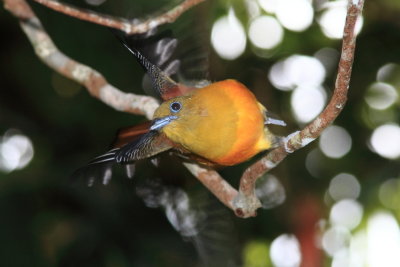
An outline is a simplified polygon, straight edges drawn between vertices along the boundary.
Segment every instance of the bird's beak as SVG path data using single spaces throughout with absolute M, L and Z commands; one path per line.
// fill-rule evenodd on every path
M 150 130 L 159 130 L 167 125 L 178 118 L 177 116 L 166 116 L 166 117 L 154 119 L 153 123 L 150 128 Z

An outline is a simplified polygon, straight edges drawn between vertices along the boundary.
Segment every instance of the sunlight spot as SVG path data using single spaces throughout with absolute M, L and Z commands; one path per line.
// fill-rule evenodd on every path
M 374 214 L 368 219 L 367 226 L 367 243 L 368 241 L 367 258 L 369 267 L 396 267 L 400 266 L 400 231 L 398 223 L 393 215 L 385 211 L 381 211 Z
M 250 23 L 249 30 L 249 38 L 252 43 L 257 47 L 264 49 L 269 49 L 273 48 L 278 45 L 282 41 L 284 32 L 282 27 L 279 23 L 274 17 L 268 16 L 261 16 L 256 18 Z
M 309 0 L 280 0 L 276 8 L 276 15 L 278 19 L 284 27 L 290 30 L 298 32 L 303 31 L 309 27 L 313 21 L 314 11 L 311 4 Z
M 291 90 L 299 86 L 317 86 L 321 85 L 325 78 L 326 73 L 324 67 L 321 62 L 317 59 L 313 57 L 301 55 L 293 55 L 285 59 L 274 64 L 271 68 L 268 76 L 272 84 L 278 89 L 286 91 Z
M 357 199 L 359 195 L 361 190 L 361 186 L 356 177 L 350 174 L 346 173 L 341 173 L 332 178 L 332 179 L 329 186 L 329 193 L 333 200 L 337 201 L 343 199 L 347 198 L 352 199 Z
M 271 265 L 268 255 L 269 253 L 269 247 L 267 243 L 266 242 L 258 241 L 252 241 L 245 244 L 243 251 L 244 266 L 251 267 L 266 267 Z
M 394 159 L 398 158 L 400 155 L 400 127 L 395 124 L 386 124 L 380 126 L 373 131 L 370 141 L 373 149 L 376 153 L 385 158 Z
M 351 234 L 347 228 L 339 226 L 335 226 L 330 228 L 326 231 L 325 232 L 322 237 L 322 246 L 325 252 L 332 257 L 343 249 L 346 249 L 350 241 Z
M 325 11 L 324 11 L 319 19 L 319 23 L 321 27 L 324 34 L 328 37 L 334 39 L 341 39 L 343 35 L 343 31 L 346 17 L 347 1 L 338 0 L 340 1 L 334 1 L 326 4 L 327 7 Z M 357 21 L 355 29 L 357 35 L 361 30 L 363 22 L 363 18 L 361 16 Z
M 258 0 L 259 5 L 260 5 L 263 10 L 269 13 L 275 13 L 278 4 L 280 0 Z
M 363 228 L 352 235 L 350 243 L 349 252 L 349 264 L 346 266 L 357 267 L 363 267 L 367 266 L 366 262 L 367 256 L 366 258 L 367 245 L 368 247 L 367 240 L 367 234 L 365 228 Z
M 347 248 L 339 250 L 337 253 L 334 254 L 332 261 L 331 267 L 337 267 L 352 266 L 350 265 L 349 264 L 349 253 Z M 354 267 L 353 265 L 352 267 Z
M 253 19 L 254 18 L 260 16 L 261 11 L 259 6 L 256 1 L 252 0 L 245 0 L 245 3 L 249 18 Z
M 33 146 L 31 140 L 26 136 L 19 133 L 19 131 L 13 130 L 8 130 L 5 134 L 0 140 L 0 170 L 7 172 L 12 172 L 10 171 L 21 169 L 27 166 L 33 157 Z
M 287 91 L 291 90 L 295 87 L 294 86 L 291 80 L 287 75 L 287 65 L 285 61 L 278 61 L 271 67 L 269 72 L 268 77 L 273 86 L 278 89 L 283 91 Z
M 220 57 L 228 60 L 232 60 L 237 58 L 244 52 L 246 45 L 246 37 L 244 29 L 241 23 L 236 16 L 232 8 L 230 8 L 228 15 L 221 18 L 217 20 L 214 24 L 212 28 L 211 38 L 211 42 L 213 47 Z
M 297 87 L 293 92 L 291 98 L 291 105 L 293 114 L 297 121 L 301 123 L 305 123 L 309 122 L 315 118 L 323 109 L 325 105 L 325 95 L 323 89 L 312 87 Z
M 271 245 L 270 252 L 271 259 L 275 267 L 295 267 L 300 266 L 301 260 L 301 254 L 300 247 L 299 243 L 297 239 L 294 235 L 287 234 L 283 234 L 278 237 L 274 239 Z
M 336 49 L 326 47 L 317 51 L 314 55 L 314 57 L 320 61 L 324 67 L 326 72 L 327 73 L 331 73 L 334 71 L 336 71 L 340 54 L 339 53 Z
M 332 225 L 343 226 L 350 230 L 352 230 L 360 224 L 363 214 L 363 208 L 360 203 L 352 199 L 344 199 L 336 203 L 332 208 L 330 212 L 330 220 Z
M 383 182 L 379 189 L 379 199 L 383 206 L 390 209 L 397 210 L 400 206 L 400 179 L 396 179 L 392 178 L 387 180 Z
M 398 98 L 398 94 L 396 90 L 392 85 L 386 83 L 380 82 L 376 82 L 378 83 L 373 83 L 367 90 L 365 97 L 365 100 L 370 107 L 379 110 L 383 110 L 389 107 L 394 104 L 397 100 Z
M 326 73 L 324 68 L 321 62 L 317 59 L 315 57 L 299 55 L 293 55 L 288 58 L 285 61 L 287 65 L 287 74 L 290 78 L 293 84 L 297 86 L 304 86 L 313 85 L 311 86 L 321 85 L 325 78 Z
M 281 204 L 285 201 L 286 197 L 285 190 L 279 180 L 275 176 L 267 174 L 261 177 L 257 180 L 256 185 L 256 189 L 255 191 L 256 195 L 261 202 L 264 209 L 270 209 L 277 206 Z
M 396 87 L 400 85 L 400 80 L 399 76 L 400 72 L 400 65 L 393 63 L 388 63 L 379 68 L 379 69 L 377 73 L 377 78 L 376 76 L 377 81 L 391 84 Z
M 350 150 L 352 145 L 352 141 L 351 137 L 347 131 L 347 130 L 342 127 L 332 125 L 325 129 L 321 135 L 319 141 L 319 145 L 321 150 L 327 157 L 334 158 L 340 158 L 347 154 Z

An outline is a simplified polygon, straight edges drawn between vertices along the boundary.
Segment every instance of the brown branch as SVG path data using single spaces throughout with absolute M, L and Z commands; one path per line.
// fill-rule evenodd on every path
M 71 59 L 61 52 L 54 44 L 44 29 L 39 20 L 25 0 L 3 0 L 6 9 L 20 20 L 20 24 L 33 46 L 38 57 L 47 65 L 62 75 L 71 79 L 85 86 L 91 95 L 97 98 L 115 109 L 136 114 L 142 114 L 150 119 L 158 105 L 154 99 L 150 97 L 124 93 L 107 83 L 104 77 L 95 70 Z M 228 207 L 233 209 L 232 200 L 237 194 L 237 191 L 232 187 L 215 171 L 203 168 L 195 164 L 186 163 L 185 165 L 192 174 L 196 177 Z
M 317 138 L 322 132 L 326 128 L 333 122 L 343 109 L 347 100 L 347 96 L 350 80 L 354 55 L 356 39 L 355 31 L 354 31 L 357 20 L 363 9 L 364 0 L 349 0 L 348 3 L 347 13 L 344 31 L 342 49 L 334 91 L 331 100 L 319 116 L 303 129 L 290 135 L 284 140 L 284 144 L 268 153 L 267 155 L 255 163 L 246 170 L 242 176 L 239 189 L 239 194 L 235 197 L 234 202 L 235 210 L 240 209 L 244 216 L 248 214 L 253 214 L 255 210 L 259 207 L 260 203 L 256 201 L 255 190 L 255 183 L 258 178 L 276 166 L 289 154 L 305 146 Z
M 232 201 L 236 196 L 238 192 L 217 173 L 216 171 L 200 167 L 199 165 L 191 163 L 183 163 L 188 170 L 198 179 L 223 203 L 229 208 L 234 209 L 233 203 Z
M 173 22 L 181 15 L 190 8 L 206 0 L 186 0 L 179 5 L 163 14 L 159 16 L 148 19 L 142 22 L 139 22 L 118 17 L 111 16 L 94 12 L 90 10 L 78 8 L 58 1 L 50 0 L 34 0 L 34 1 L 58 12 L 86 21 L 123 31 L 128 34 L 137 34 L 144 33 L 160 25 Z
M 155 110 L 159 105 L 157 101 L 151 97 L 132 94 L 123 92 L 111 85 L 107 81 L 100 73 L 93 69 L 70 58 L 61 52 L 55 45 L 43 27 L 41 23 L 25 0 L 3 0 L 6 9 L 20 20 L 20 25 L 27 36 L 33 47 L 37 56 L 47 65 L 54 70 L 62 75 L 71 79 L 86 87 L 90 94 L 117 110 L 123 111 L 135 114 L 145 115 L 147 118 L 151 118 Z
M 265 173 L 275 167 L 290 153 L 305 146 L 317 138 L 325 128 L 331 124 L 341 111 L 346 103 L 352 65 L 354 56 L 355 42 L 354 28 L 357 18 L 361 13 L 364 0 L 349 0 L 349 4 L 344 32 L 342 51 L 334 93 L 330 102 L 322 113 L 312 122 L 301 131 L 293 133 L 286 138 L 283 145 L 273 150 L 246 170 L 241 179 L 239 193 L 231 186 L 215 171 L 202 168 L 195 164 L 184 163 L 189 170 L 196 177 L 227 206 L 235 211 L 238 216 L 243 217 L 255 216 L 257 210 L 261 205 L 254 192 L 256 180 Z M 71 59 L 58 50 L 25 0 L 3 0 L 6 8 L 15 16 L 20 19 L 20 24 L 34 47 L 36 53 L 41 60 L 60 74 L 70 78 L 85 86 L 92 95 L 115 109 L 137 114 L 143 114 L 150 118 L 159 104 L 151 97 L 124 93 L 109 84 L 102 75 L 95 70 Z M 116 28 L 134 33 L 145 32 L 155 26 L 172 21 L 190 7 L 204 0 L 184 1 L 181 5 L 159 17 L 148 20 L 142 23 L 128 26 L 121 24 Z M 90 12 L 84 12 L 61 4 L 60 12 L 80 18 L 79 16 L 92 16 L 96 18 L 92 22 L 111 27 L 113 26 L 100 21 L 109 19 L 101 15 L 95 16 Z M 56 2 L 47 0 L 36 0 L 34 1 L 56 4 Z M 78 15 L 73 15 L 75 11 Z M 113 21 L 118 24 L 118 20 Z

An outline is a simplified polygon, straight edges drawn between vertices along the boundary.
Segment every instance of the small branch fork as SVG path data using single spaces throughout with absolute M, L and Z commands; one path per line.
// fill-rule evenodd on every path
M 117 29 L 123 31 L 128 34 L 139 34 L 144 33 L 160 25 L 174 22 L 177 18 L 191 7 L 206 0 L 186 0 L 179 5 L 165 13 L 159 16 L 140 22 L 130 20 L 123 18 L 115 17 L 98 13 L 84 9 L 77 8 L 67 4 L 52 0 L 33 0 L 56 11 L 82 20 Z
M 233 199 L 236 209 L 236 214 L 238 211 L 247 215 L 256 210 L 260 205 L 255 196 L 255 183 L 258 178 L 276 166 L 289 154 L 305 146 L 319 137 L 323 130 L 333 123 L 344 107 L 347 100 L 347 95 L 351 76 L 356 40 L 355 27 L 357 20 L 362 12 L 364 0 L 349 0 L 348 3 L 346 20 L 344 30 L 342 47 L 334 91 L 330 101 L 321 114 L 302 130 L 291 134 L 284 141 L 283 145 L 271 151 L 264 157 L 248 168 L 243 174 L 241 178 L 238 195 Z
M 245 218 L 256 215 L 256 210 L 262 205 L 255 195 L 255 183 L 258 178 L 275 167 L 289 154 L 305 146 L 317 138 L 325 128 L 331 124 L 343 109 L 346 102 L 354 56 L 355 42 L 356 37 L 354 31 L 356 22 L 362 11 L 364 0 L 349 0 L 343 38 L 342 50 L 335 87 L 331 100 L 323 112 L 312 122 L 303 129 L 288 136 L 281 146 L 271 151 L 264 157 L 252 165 L 243 173 L 238 192 L 215 171 L 203 168 L 194 163 L 184 163 L 187 169 L 196 177 L 228 207 L 235 211 L 237 216 Z M 125 93 L 111 85 L 99 72 L 70 58 L 58 50 L 32 10 L 25 0 L 2 0 L 6 9 L 19 19 L 21 27 L 32 44 L 37 55 L 44 63 L 62 75 L 71 79 L 85 86 L 91 95 L 117 110 L 145 116 L 150 119 L 159 104 L 153 97 Z M 129 34 L 144 33 L 157 26 L 174 21 L 189 8 L 206 0 L 187 0 L 169 11 L 157 17 L 151 18 L 140 23 L 134 23 L 126 19 L 112 17 L 86 10 L 80 9 L 52 0 L 33 0 L 39 3 L 64 14 L 98 24 L 122 30 Z
M 124 93 L 108 83 L 106 79 L 97 71 L 68 57 L 57 48 L 28 4 L 25 0 L 3 0 L 6 9 L 10 11 L 13 15 L 19 19 L 21 27 L 27 36 L 32 45 L 38 57 L 47 65 L 62 75 L 69 78 L 86 87 L 88 91 L 91 95 L 117 110 L 138 114 L 151 118 L 155 110 L 159 104 L 154 98 L 147 96 L 142 96 L 129 93 Z

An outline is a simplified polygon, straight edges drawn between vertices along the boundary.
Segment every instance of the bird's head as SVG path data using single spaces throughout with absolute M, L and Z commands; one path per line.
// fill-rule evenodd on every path
M 169 100 L 162 103 L 159 108 L 155 112 L 153 118 L 153 123 L 150 130 L 156 130 L 161 131 L 165 127 L 169 127 L 173 125 L 183 117 L 185 117 L 185 115 L 189 110 L 191 105 L 190 96 L 181 96 Z

